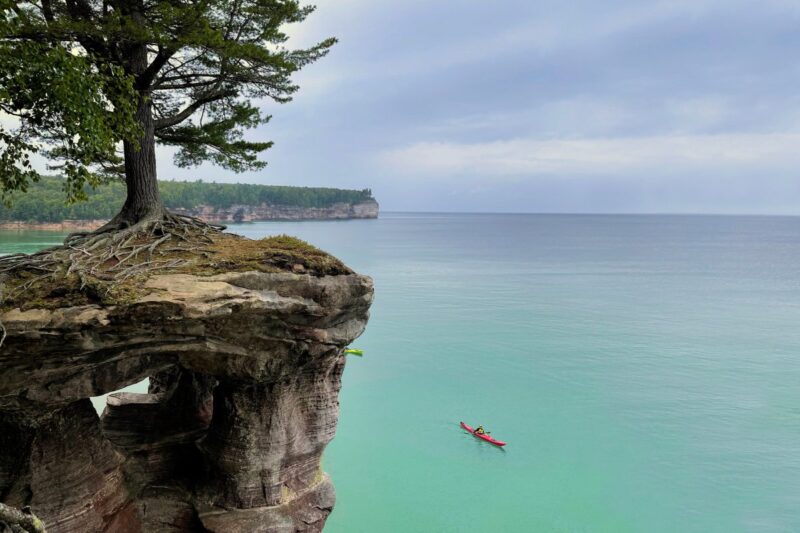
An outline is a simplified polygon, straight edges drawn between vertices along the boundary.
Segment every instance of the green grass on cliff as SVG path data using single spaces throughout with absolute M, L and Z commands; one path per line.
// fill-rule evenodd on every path
M 111 270 L 118 263 L 109 261 L 89 274 L 78 275 L 70 270 L 70 263 L 66 261 L 56 267 L 56 275 L 47 275 L 37 268 L 17 270 L 0 281 L 0 312 L 18 308 L 22 310 L 37 309 L 51 309 L 92 304 L 113 305 L 132 303 L 145 294 L 144 283 L 152 275 L 183 274 L 206 276 L 226 273 L 255 271 L 270 273 L 287 272 L 315 276 L 352 274 L 351 270 L 338 259 L 300 239 L 283 235 L 254 240 L 226 233 L 219 233 L 212 236 L 212 241 L 198 250 L 177 252 L 156 250 L 152 255 L 145 253 L 125 264 L 129 266 L 141 261 L 185 260 L 181 266 L 164 270 L 155 270 L 129 278 L 122 282 L 108 281 Z M 136 244 L 147 244 L 146 239 Z
M 184 269 L 183 272 L 201 275 L 211 275 L 234 271 L 235 272 L 247 271 L 276 272 L 286 271 L 317 276 L 351 274 L 351 270 L 335 257 L 298 238 L 282 235 L 255 240 L 227 234 L 215 237 L 215 243 L 208 248 L 209 257 L 195 263 L 191 268 Z
M 177 181 L 161 181 L 159 185 L 163 201 L 168 209 L 191 209 L 201 205 L 208 205 L 215 208 L 228 208 L 233 205 L 259 205 L 263 203 L 306 208 L 325 208 L 337 203 L 357 203 L 372 199 L 370 189 L 359 190 L 244 184 L 229 184 Z M 114 216 L 122 206 L 125 196 L 125 185 L 121 182 L 113 182 L 94 190 L 87 188 L 87 201 L 69 205 L 64 205 L 63 180 L 53 177 L 46 177 L 39 182 L 31 185 L 26 193 L 11 194 L 12 207 L 0 206 L 0 221 L 9 220 L 28 222 L 60 222 L 64 220 L 106 220 Z

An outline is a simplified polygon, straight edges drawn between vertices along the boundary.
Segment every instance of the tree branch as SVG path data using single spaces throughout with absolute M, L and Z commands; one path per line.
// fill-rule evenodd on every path
M 177 51 L 177 49 L 167 49 L 159 47 L 159 50 L 156 56 L 144 72 L 137 77 L 136 82 L 137 89 L 141 90 L 145 90 L 149 88 L 162 68 L 166 65 L 169 60 Z
M 50 0 L 42 0 L 42 12 L 45 19 L 48 24 L 52 23 L 54 20 L 53 14 L 52 7 Z
M 157 91 L 164 91 L 206 87 L 217 85 L 223 78 L 227 81 L 240 81 L 232 76 L 225 78 L 223 74 L 215 73 L 190 73 L 192 74 L 170 76 L 161 78 L 160 81 L 152 86 L 152 90 Z M 174 83 L 182 80 L 183 83 Z
M 223 98 L 235 96 L 238 92 L 232 88 L 227 90 L 215 91 L 207 93 L 188 105 L 181 111 L 172 116 L 159 119 L 154 122 L 155 130 L 165 129 L 176 125 L 190 117 L 196 111 L 206 104 L 223 99 Z
M 94 22 L 94 13 L 91 4 L 86 0 L 66 0 L 67 11 L 71 20 L 75 22 Z M 108 49 L 102 39 L 95 38 L 84 32 L 82 32 L 75 36 L 77 40 L 86 51 L 102 57 L 108 57 Z
M 85 21 L 91 20 L 93 16 L 92 6 L 85 0 L 67 0 L 66 2 L 69 13 L 74 18 L 79 18 Z

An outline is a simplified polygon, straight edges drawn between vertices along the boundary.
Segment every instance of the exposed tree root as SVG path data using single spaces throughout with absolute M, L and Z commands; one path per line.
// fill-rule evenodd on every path
M 133 234 L 148 233 L 154 235 L 171 233 L 177 235 L 193 235 L 197 233 L 206 234 L 224 230 L 225 226 L 211 224 L 194 217 L 169 213 L 154 218 L 150 217 L 130 225 L 126 220 L 116 218 L 93 232 L 79 233 L 73 233 L 67 236 L 64 243 L 65 246 L 81 245 L 85 248 L 91 248 L 104 244 L 106 238 L 111 237 L 116 243 Z
M 182 267 L 192 262 L 193 258 L 204 255 L 204 249 L 213 243 L 213 237 L 223 230 L 224 226 L 213 225 L 193 217 L 166 213 L 162 218 L 142 221 L 126 227 L 108 224 L 95 232 L 70 234 L 66 239 L 63 246 L 49 248 L 33 254 L 16 254 L 0 258 L 0 303 L 19 300 L 24 292 L 41 283 L 76 276 L 81 281 L 79 290 L 83 291 L 91 279 L 93 291 L 99 287 L 107 293 L 117 285 L 139 274 Z M 25 272 L 24 280 L 3 291 L 3 281 L 22 272 Z M 5 329 L 0 322 L 0 347 L 5 336 Z

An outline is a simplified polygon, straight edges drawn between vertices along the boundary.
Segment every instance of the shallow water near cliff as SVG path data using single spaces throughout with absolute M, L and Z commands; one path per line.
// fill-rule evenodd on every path
M 338 500 L 325 532 L 510 532 L 553 531 L 662 532 L 800 531 L 800 218 L 729 217 L 387 214 L 377 220 L 326 222 L 271 222 L 231 226 L 231 231 L 253 237 L 282 233 L 297 235 L 335 254 L 376 281 L 376 298 L 367 332 L 355 344 L 366 356 L 348 361 L 341 398 L 342 412 L 337 436 L 326 452 L 325 467 L 335 482 Z M 59 241 L 59 234 L 0 232 L 0 253 L 33 250 Z M 482 425 L 510 444 L 501 451 L 460 430 L 459 420 Z

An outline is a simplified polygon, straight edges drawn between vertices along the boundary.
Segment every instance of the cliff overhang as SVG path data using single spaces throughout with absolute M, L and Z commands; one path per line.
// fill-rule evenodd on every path
M 76 270 L 70 260 L 86 250 L 57 250 L 46 272 L 22 268 L 9 269 L 3 280 L 4 298 L 0 314 L 6 337 L 0 351 L 0 500 L 16 507 L 30 506 L 52 532 L 193 532 L 320 531 L 335 502 L 332 482 L 320 469 L 321 454 L 335 434 L 345 347 L 364 331 L 373 295 L 373 281 L 352 271 L 338 260 L 301 241 L 287 237 L 253 240 L 219 233 L 198 242 L 162 242 L 150 249 L 162 236 L 135 239 L 103 261 Z M 148 394 L 112 394 L 101 418 L 88 399 L 135 383 L 150 377 Z

